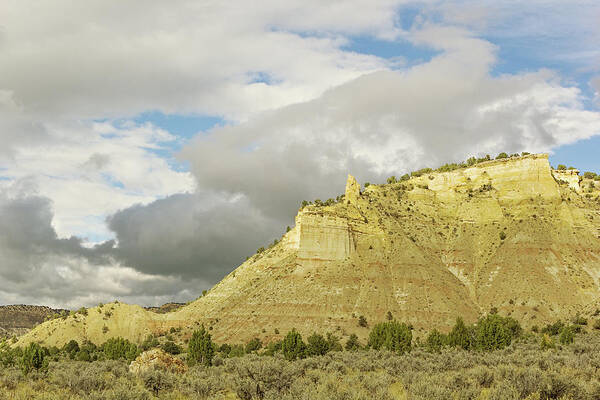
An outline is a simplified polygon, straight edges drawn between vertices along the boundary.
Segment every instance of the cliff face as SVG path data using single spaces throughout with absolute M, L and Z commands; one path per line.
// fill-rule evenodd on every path
M 181 327 L 184 337 L 202 323 L 209 326 L 216 341 L 244 342 L 255 336 L 268 340 L 281 338 L 289 329 L 296 328 L 304 334 L 332 331 L 342 337 L 355 333 L 364 339 L 370 329 L 358 326 L 358 316 L 365 316 L 370 325 L 384 320 L 388 311 L 397 319 L 412 323 L 418 333 L 433 328 L 447 329 L 459 315 L 471 321 L 493 307 L 530 325 L 567 317 L 600 299 L 600 192 L 575 175 L 551 170 L 546 155 L 529 155 L 524 157 L 490 161 L 468 168 L 443 173 L 435 172 L 398 183 L 369 186 L 361 193 L 355 180 L 349 176 L 344 200 L 329 207 L 308 206 L 299 211 L 294 228 L 276 245 L 248 260 L 197 301 L 168 314 L 141 315 L 130 337 L 137 340 L 147 331 L 164 332 L 171 327 Z M 62 325 L 58 324 L 52 331 L 41 326 L 23 340 L 57 341 Z M 89 325 L 80 334 L 98 341 L 107 335 L 95 335 Z

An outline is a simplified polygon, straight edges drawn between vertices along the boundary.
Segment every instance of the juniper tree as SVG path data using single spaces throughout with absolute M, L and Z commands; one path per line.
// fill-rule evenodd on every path
M 212 365 L 212 360 L 214 356 L 214 348 L 210 334 L 205 329 L 203 324 L 199 330 L 194 331 L 188 345 L 188 364 L 192 365 L 199 364 L 207 366 Z
M 285 358 L 289 360 L 294 360 L 298 358 L 304 358 L 306 353 L 306 345 L 303 341 L 302 336 L 293 328 L 285 337 L 282 343 L 282 352 Z

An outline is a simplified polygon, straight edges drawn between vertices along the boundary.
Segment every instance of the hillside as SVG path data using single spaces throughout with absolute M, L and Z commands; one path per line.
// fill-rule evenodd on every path
M 337 202 L 303 207 L 296 216 L 296 225 L 275 245 L 249 259 L 199 299 L 170 313 L 156 314 L 137 306 L 111 304 L 89 310 L 88 315 L 79 315 L 42 324 L 20 339 L 19 344 L 35 341 L 61 345 L 72 338 L 100 343 L 112 336 L 123 336 L 139 342 L 147 333 L 166 333 L 172 328 L 182 328 L 179 338 L 186 338 L 200 323 L 208 326 L 216 342 L 244 342 L 255 336 L 268 340 L 280 338 L 294 326 L 303 334 L 332 331 L 343 337 L 355 333 L 364 339 L 370 328 L 358 326 L 358 317 L 364 315 L 370 325 L 385 319 L 388 311 L 397 319 L 412 323 L 418 333 L 435 327 L 446 330 L 459 315 L 471 322 L 492 307 L 529 325 L 570 317 L 580 310 L 591 310 L 600 299 L 600 191 L 572 170 L 552 171 L 545 153 L 484 162 L 446 172 L 428 172 L 401 182 L 369 186 L 360 193 L 360 186 L 349 176 L 345 195 Z
M 62 312 L 68 312 L 68 310 L 54 309 L 44 306 L 20 305 L 6 305 L 4 306 L 0 306 L 0 336 L 6 336 L 21 335 L 25 333 L 35 326 L 45 321 L 48 317 L 53 316 Z

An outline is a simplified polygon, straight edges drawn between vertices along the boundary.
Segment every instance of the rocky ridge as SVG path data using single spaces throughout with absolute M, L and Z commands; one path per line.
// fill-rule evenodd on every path
M 47 319 L 61 313 L 68 312 L 68 310 L 58 309 L 54 309 L 45 306 L 25 305 L 5 305 L 0 307 L 0 336 L 6 336 L 21 335 L 25 333 L 35 326 L 43 322 Z
M 576 172 L 552 170 L 545 153 L 490 161 L 448 172 L 429 172 L 401 182 L 366 187 L 362 192 L 357 182 L 350 175 L 342 201 L 324 206 L 308 205 L 298 211 L 295 227 L 285 234 L 279 243 L 250 258 L 199 299 L 170 313 L 156 315 L 137 306 L 110 303 L 110 317 L 102 310 L 91 309 L 88 314 L 43 323 L 18 342 L 38 341 L 50 344 L 61 344 L 73 338 L 101 343 L 111 336 L 122 336 L 139 342 L 148 333 L 163 334 L 173 328 L 181 328 L 180 339 L 187 337 L 201 324 L 207 326 L 216 341 L 235 343 L 258 337 L 266 341 L 279 339 L 292 327 L 304 334 L 331 331 L 342 337 L 355 333 L 364 340 L 370 328 L 358 326 L 358 316 L 365 316 L 370 325 L 386 319 L 387 313 L 414 326 L 417 335 L 435 327 L 446 331 L 458 315 L 471 322 L 494 306 L 502 313 L 517 318 L 525 325 L 541 324 L 588 309 L 600 299 L 600 192 L 591 180 L 582 179 Z

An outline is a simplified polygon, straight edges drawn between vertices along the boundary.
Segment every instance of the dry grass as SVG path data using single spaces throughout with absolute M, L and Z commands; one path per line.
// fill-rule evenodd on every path
M 587 400 L 600 399 L 600 333 L 578 335 L 575 344 L 553 350 L 541 351 L 538 337 L 526 338 L 504 350 L 489 353 L 448 350 L 436 355 L 418 348 L 403 356 L 381 351 L 335 352 L 322 356 L 291 362 L 279 357 L 249 355 L 244 357 L 219 360 L 216 367 L 193 367 L 185 374 L 179 375 L 157 370 L 138 377 L 129 374 L 126 362 L 106 361 L 89 363 L 73 361 L 51 362 L 48 374 L 34 373 L 25 378 L 16 368 L 0 369 L 0 399 L 254 399 L 309 400 L 408 399 L 472 399 L 476 400 L 509 399 L 560 399 Z

